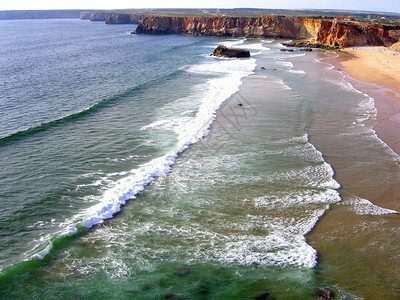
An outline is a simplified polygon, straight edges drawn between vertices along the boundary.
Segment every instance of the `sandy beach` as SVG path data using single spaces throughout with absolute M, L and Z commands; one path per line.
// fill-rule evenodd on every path
M 400 100 L 400 53 L 391 50 L 385 47 L 355 47 L 351 48 L 346 48 L 345 51 L 350 54 L 349 59 L 342 61 L 342 65 L 345 71 L 349 73 L 354 78 L 358 80 L 383 86 L 394 90 L 392 96 L 396 98 L 396 100 Z
M 391 50 L 385 47 L 353 47 L 346 48 L 344 53 L 339 53 L 339 59 L 341 67 L 351 77 L 357 80 L 353 83 L 361 90 L 374 97 L 376 106 L 378 111 L 378 123 L 374 128 L 381 139 L 393 149 L 396 153 L 400 154 L 400 118 L 400 53 Z

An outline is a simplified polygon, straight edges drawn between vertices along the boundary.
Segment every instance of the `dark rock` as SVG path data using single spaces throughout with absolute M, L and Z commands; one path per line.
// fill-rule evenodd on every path
M 200 285 L 199 287 L 198 285 L 198 289 L 197 287 L 199 293 L 203 295 L 209 294 L 207 293 L 209 292 L 207 288 L 208 287 L 203 286 L 205 285 Z
M 287 43 L 283 43 L 282 45 L 289 47 L 303 48 L 300 50 L 305 51 L 310 51 L 308 50 L 302 50 L 305 49 L 317 48 L 320 49 L 333 50 L 340 49 L 340 47 L 338 46 L 330 46 L 320 43 L 312 43 L 309 41 L 294 41 Z
M 312 48 L 301 48 L 300 51 L 306 51 L 310 52 L 313 51 Z
M 162 299 L 167 300 L 178 300 L 173 294 L 169 294 L 167 295 Z
M 335 298 L 335 295 L 333 291 L 329 289 L 321 289 L 316 293 L 316 297 L 318 300 L 333 299 Z
M 213 54 L 214 56 L 225 57 L 234 57 L 238 58 L 245 57 L 250 57 L 250 53 L 248 50 L 240 49 L 229 49 L 225 46 L 224 45 L 220 45 L 214 50 Z
M 312 47 L 310 46 L 314 44 L 312 44 L 308 41 L 292 41 L 288 43 L 283 43 L 284 46 L 291 47 L 303 48 L 308 47 Z
M 265 67 L 261 67 L 262 70 L 265 70 Z
M 294 52 L 294 50 L 292 49 L 288 49 L 284 48 L 279 50 L 282 52 Z
M 257 300 L 275 300 L 276 298 L 272 296 L 267 292 L 264 292 L 258 295 L 253 299 Z

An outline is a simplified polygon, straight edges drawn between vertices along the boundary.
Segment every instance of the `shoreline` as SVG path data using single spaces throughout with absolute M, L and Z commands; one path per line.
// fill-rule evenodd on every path
M 377 116 L 376 123 L 373 128 L 380 139 L 394 151 L 398 155 L 400 155 L 400 131 L 393 129 L 400 128 L 400 53 L 388 49 L 384 47 L 352 47 L 350 48 L 345 48 L 345 52 L 336 52 L 339 56 L 338 58 L 329 60 L 338 71 L 344 72 L 346 79 L 359 90 L 374 98 L 375 106 L 377 110 Z

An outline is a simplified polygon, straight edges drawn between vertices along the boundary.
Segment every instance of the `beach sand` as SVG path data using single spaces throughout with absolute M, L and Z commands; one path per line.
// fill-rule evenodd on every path
M 366 93 L 375 99 L 375 103 L 378 113 L 377 119 L 378 123 L 374 127 L 377 134 L 387 145 L 400 155 L 400 53 L 390 50 L 385 47 L 354 47 L 352 48 L 346 48 L 344 52 L 339 53 L 339 58 L 340 68 L 346 72 L 351 77 L 355 80 L 351 83 L 356 85 L 358 89 Z
M 342 61 L 341 63 L 345 71 L 351 75 L 355 79 L 366 82 L 381 85 L 393 90 L 392 95 L 396 100 L 400 100 L 400 53 L 390 50 L 385 47 L 354 47 L 352 48 L 346 48 L 345 51 L 351 55 L 347 59 Z

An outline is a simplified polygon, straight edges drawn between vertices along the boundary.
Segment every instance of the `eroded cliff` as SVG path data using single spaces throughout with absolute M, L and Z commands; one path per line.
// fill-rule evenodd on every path
M 326 45 L 343 47 L 369 45 L 383 45 L 391 42 L 395 42 L 394 38 L 388 35 L 388 30 L 383 28 L 365 25 L 358 23 L 343 23 L 332 20 L 310 19 L 305 18 L 277 17 L 264 16 L 260 17 L 185 17 L 163 16 L 146 16 L 139 24 L 135 32 L 137 33 L 158 34 L 182 34 L 204 36 L 224 36 L 241 37 L 274 38 L 307 39 L 315 43 L 322 43 Z

